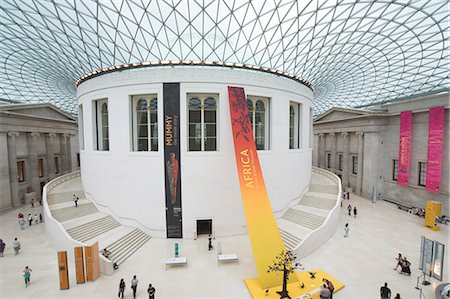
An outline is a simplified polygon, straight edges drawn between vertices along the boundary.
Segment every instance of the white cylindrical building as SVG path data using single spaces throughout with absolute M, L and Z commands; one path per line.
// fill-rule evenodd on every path
M 184 238 L 192 238 L 196 236 L 199 223 L 203 220 L 210 221 L 212 232 L 216 237 L 246 233 L 246 229 L 235 159 L 228 100 L 228 86 L 236 86 L 244 88 L 261 165 L 271 205 L 275 215 L 279 215 L 298 200 L 306 190 L 311 177 L 312 125 L 313 92 L 308 85 L 284 75 L 250 69 L 197 65 L 166 65 L 129 69 L 105 73 L 80 82 L 77 92 L 78 96 L 81 146 L 81 170 L 83 186 L 87 195 L 97 202 L 108 207 L 117 216 L 127 219 L 134 219 L 151 230 L 154 237 L 166 237 L 166 192 L 164 146 L 165 125 L 163 83 L 179 83 L 179 132 L 180 160 L 179 175 L 181 186 L 181 207 L 182 233 Z

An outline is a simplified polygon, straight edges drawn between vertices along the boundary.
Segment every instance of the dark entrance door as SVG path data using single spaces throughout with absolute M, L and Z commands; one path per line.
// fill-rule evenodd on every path
M 208 219 L 204 220 L 197 220 L 197 235 L 206 234 L 212 234 L 212 219 Z

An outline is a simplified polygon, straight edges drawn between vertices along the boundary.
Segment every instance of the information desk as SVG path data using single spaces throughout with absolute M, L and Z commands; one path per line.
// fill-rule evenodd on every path
M 227 262 L 236 261 L 238 264 L 238 258 L 237 254 L 231 253 L 233 254 L 219 254 L 218 257 L 218 262 Z
M 187 258 L 185 257 L 178 257 L 174 258 L 168 258 L 166 261 L 166 270 L 168 266 L 174 266 L 183 265 L 187 267 Z

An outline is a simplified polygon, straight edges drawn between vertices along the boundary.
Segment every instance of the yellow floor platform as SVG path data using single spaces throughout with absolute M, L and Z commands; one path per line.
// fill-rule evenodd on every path
M 319 268 L 318 270 L 312 270 L 309 272 L 316 272 L 314 279 L 311 279 L 308 271 L 298 273 L 298 272 L 291 274 L 291 276 L 297 275 L 299 282 L 291 283 L 288 282 L 287 288 L 289 295 L 292 299 L 298 298 L 299 299 L 307 299 L 311 298 L 316 299 L 320 299 L 320 286 L 324 284 L 323 277 L 329 280 L 333 283 L 336 293 L 345 286 L 339 281 Z M 245 283 L 253 299 L 279 299 L 281 296 L 275 292 L 282 290 L 282 285 L 268 289 L 262 289 L 257 278 L 252 278 L 250 279 L 244 279 Z M 303 289 L 299 286 L 303 284 Z M 281 271 L 278 275 L 282 276 Z

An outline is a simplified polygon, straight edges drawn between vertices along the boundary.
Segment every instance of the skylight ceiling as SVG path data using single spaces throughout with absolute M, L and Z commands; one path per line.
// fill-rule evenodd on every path
M 50 1 L 38 0 L 0 0 L 0 102 L 50 102 L 71 113 L 76 113 L 76 92 L 75 81 L 85 74 L 98 69 L 135 62 L 161 60 L 196 60 L 225 61 L 269 67 L 291 73 L 307 80 L 315 86 L 315 115 L 335 106 L 350 107 L 393 100 L 403 97 L 435 92 L 448 88 L 448 62 L 447 55 L 448 23 L 448 8 L 446 0 L 389 0 L 369 1 L 359 0 L 309 1 L 267 0 L 247 1 L 163 0 L 153 1 L 143 0 L 113 1 L 61 0 Z

